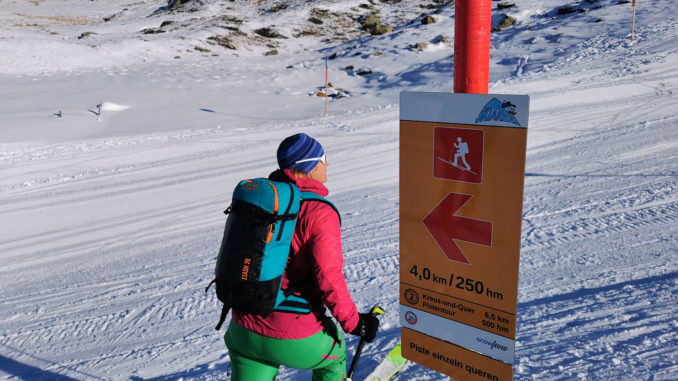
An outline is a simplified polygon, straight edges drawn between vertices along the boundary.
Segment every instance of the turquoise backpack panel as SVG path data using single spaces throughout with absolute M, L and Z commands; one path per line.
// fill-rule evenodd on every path
M 240 181 L 233 193 L 232 203 L 226 212 L 229 216 L 227 220 L 215 270 L 215 280 L 218 297 L 224 304 L 217 330 L 221 327 L 230 308 L 246 314 L 265 315 L 273 311 L 306 314 L 310 313 L 312 306 L 302 297 L 294 294 L 309 280 L 305 279 L 292 285 L 286 290 L 281 290 L 281 282 L 291 250 L 291 244 L 300 207 L 302 202 L 315 201 L 327 203 L 338 213 L 336 207 L 326 199 L 312 192 L 302 192 L 295 184 L 270 180 L 263 177 Z
M 274 181 L 262 178 L 241 181 L 234 191 L 233 199 L 240 200 L 259 207 L 272 215 L 270 238 L 266 243 L 257 281 L 265 281 L 273 279 L 282 275 L 287 261 L 296 220 L 296 216 L 299 211 L 301 200 L 301 193 L 298 187 L 292 183 Z

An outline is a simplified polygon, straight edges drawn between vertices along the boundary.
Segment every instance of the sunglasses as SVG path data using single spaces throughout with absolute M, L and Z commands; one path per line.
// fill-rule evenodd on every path
M 304 162 L 319 161 L 324 164 L 327 164 L 326 155 L 326 153 L 323 153 L 323 155 L 319 157 L 313 158 L 304 159 L 296 161 L 295 162 L 294 164 L 302 163 Z

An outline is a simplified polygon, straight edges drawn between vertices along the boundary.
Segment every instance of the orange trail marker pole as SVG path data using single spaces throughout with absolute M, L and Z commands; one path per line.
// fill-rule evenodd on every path
M 489 85 L 489 67 L 492 0 L 456 0 L 455 5 L 455 27 L 454 50 L 454 93 L 462 93 L 487 94 Z

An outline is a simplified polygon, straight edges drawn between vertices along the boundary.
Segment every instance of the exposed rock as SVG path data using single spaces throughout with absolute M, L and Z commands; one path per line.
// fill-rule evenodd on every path
M 240 25 L 243 23 L 243 20 L 233 16 L 226 15 L 221 18 L 222 21 L 235 24 Z
M 155 34 L 166 33 L 166 31 L 158 28 L 148 28 L 141 30 L 140 33 L 145 34 Z
M 499 3 L 498 5 L 497 3 L 497 8 L 501 10 L 506 9 L 508 9 L 516 7 L 516 4 L 514 3 Z
M 294 34 L 293 37 L 295 38 L 311 36 L 316 37 L 320 37 L 324 35 L 322 31 L 323 30 L 315 29 L 306 29 Z
M 200 1 L 188 0 L 168 0 L 166 9 L 173 11 L 182 12 L 187 12 L 191 13 L 199 11 L 198 5 L 199 6 L 204 4 Z M 199 4 L 193 4 L 194 7 L 187 9 L 183 6 L 189 3 L 195 3 L 194 2 Z
M 310 13 L 312 17 L 323 18 L 329 16 L 330 12 L 330 11 L 326 9 L 314 8 L 313 8 Z
M 264 54 L 266 56 L 274 56 L 279 54 L 278 50 L 277 50 L 274 49 L 269 51 Z
M 381 24 L 380 19 L 374 14 L 370 14 L 363 18 L 361 25 L 363 30 L 367 31 L 372 35 L 381 35 L 387 33 L 393 32 L 393 28 L 389 25 L 385 24 Z
M 576 12 L 576 8 L 575 10 L 572 5 L 564 5 L 566 6 L 559 7 L 557 10 L 557 14 L 560 15 L 564 15 L 574 13 Z
M 357 76 L 358 75 L 363 76 L 367 75 L 372 74 L 372 70 L 368 68 L 362 68 L 356 71 Z
M 76 38 L 81 39 L 83 39 L 88 37 L 92 35 L 93 35 L 97 34 L 93 32 L 84 32 L 78 37 Z
M 422 18 L 421 23 L 425 25 L 431 24 L 435 23 L 435 19 L 431 16 L 424 16 L 426 17 Z
M 212 36 L 207 38 L 208 42 L 209 43 L 216 44 L 225 48 L 233 50 L 237 50 L 235 46 L 230 39 L 226 36 L 222 36 L 218 35 L 219 36 Z
M 450 43 L 449 39 L 441 35 L 440 35 L 436 37 L 430 42 L 432 42 L 436 44 L 448 44 Z
M 275 13 L 288 8 L 289 5 L 286 3 L 281 3 L 283 4 L 279 4 L 269 10 L 269 13 Z
M 210 53 L 211 51 L 211 50 L 197 46 L 196 47 L 195 45 L 194 50 L 204 53 Z
M 221 26 L 222 29 L 228 30 L 232 32 L 237 35 L 246 36 L 246 33 L 242 32 L 239 28 L 231 26 Z
M 426 42 L 419 42 L 421 43 L 417 43 L 413 46 L 418 50 L 421 51 L 425 50 L 428 45 L 428 43 Z
M 380 20 L 378 17 L 373 14 L 369 14 L 363 21 L 362 23 L 362 27 L 364 30 L 368 30 L 375 27 L 375 26 L 379 24 Z
M 516 20 L 515 19 L 514 17 L 504 14 L 502 19 L 499 23 L 494 29 L 493 27 L 493 31 L 500 31 L 514 24 Z
M 371 35 L 380 35 L 392 32 L 393 31 L 393 27 L 383 24 L 378 24 L 374 26 L 371 31 L 370 30 Z
M 270 38 L 287 38 L 272 28 L 266 27 L 255 30 L 254 32 L 259 35 L 263 37 Z

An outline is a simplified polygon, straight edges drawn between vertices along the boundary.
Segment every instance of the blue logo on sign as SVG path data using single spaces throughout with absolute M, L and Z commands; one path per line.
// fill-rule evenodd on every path
M 502 102 L 496 98 L 492 98 L 484 107 L 475 121 L 475 123 L 479 123 L 493 121 L 498 121 L 510 123 L 520 126 L 520 124 L 516 118 L 516 106 L 508 101 Z
M 496 348 L 503 351 L 507 351 L 508 347 L 499 343 L 496 342 L 496 340 L 492 341 L 490 341 L 486 339 L 478 337 L 476 337 L 477 342 L 491 347 L 490 349 L 492 350 Z

